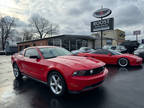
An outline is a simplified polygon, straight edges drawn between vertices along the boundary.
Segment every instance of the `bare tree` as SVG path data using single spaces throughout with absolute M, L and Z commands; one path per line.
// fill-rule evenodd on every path
M 13 30 L 12 27 L 16 26 L 15 25 L 14 21 L 15 23 L 15 18 L 8 16 L 4 16 L 6 17 L 1 17 L 0 20 L 0 35 L 2 43 L 2 49 L 4 50 L 5 49 L 5 45 L 6 41 L 9 37 Z
M 50 35 L 54 34 L 58 32 L 58 25 L 54 25 L 51 23 L 46 19 L 45 18 L 38 15 L 34 15 L 30 18 L 30 22 L 34 30 L 34 34 L 35 33 L 39 34 L 39 38 L 44 38 L 49 34 Z
M 23 41 L 30 40 L 32 40 L 33 36 L 32 32 L 30 30 L 26 29 L 24 29 L 23 32 Z

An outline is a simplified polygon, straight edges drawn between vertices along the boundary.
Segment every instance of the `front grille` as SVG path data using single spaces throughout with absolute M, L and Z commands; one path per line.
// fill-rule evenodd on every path
M 102 67 L 97 68 L 90 70 L 89 69 L 86 73 L 86 76 L 98 74 L 104 71 L 105 67 L 106 66 L 102 66 Z

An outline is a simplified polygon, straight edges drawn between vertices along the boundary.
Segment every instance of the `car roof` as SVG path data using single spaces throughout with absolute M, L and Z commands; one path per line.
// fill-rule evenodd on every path
M 56 48 L 58 46 L 33 46 L 31 47 L 25 48 L 26 51 L 26 49 L 35 48 Z

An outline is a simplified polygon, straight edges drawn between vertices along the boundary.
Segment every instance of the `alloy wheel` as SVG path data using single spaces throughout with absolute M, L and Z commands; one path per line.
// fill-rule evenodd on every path
M 58 75 L 54 74 L 56 75 L 52 75 L 50 79 L 50 89 L 51 89 L 53 93 L 57 95 L 61 93 L 63 88 L 62 85 L 62 80 L 61 79 Z
M 15 77 L 18 77 L 19 75 L 19 71 L 16 65 L 15 65 L 13 69 L 13 70 Z
M 128 65 L 128 60 L 124 58 L 121 58 L 118 63 L 120 63 L 118 64 L 122 67 L 124 67 Z

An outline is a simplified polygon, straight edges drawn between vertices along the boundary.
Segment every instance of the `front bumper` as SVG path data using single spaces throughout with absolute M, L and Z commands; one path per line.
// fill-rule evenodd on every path
M 73 76 L 68 84 L 67 84 L 69 91 L 76 92 L 85 91 L 98 87 L 101 83 L 102 85 L 102 83 L 107 75 L 108 73 L 108 71 L 105 67 L 104 71 L 99 74 L 94 75 L 90 76 Z
M 138 66 L 142 64 L 143 59 L 142 58 L 135 61 L 133 61 L 129 64 L 132 66 Z
M 137 54 L 135 55 L 144 59 L 144 54 Z

